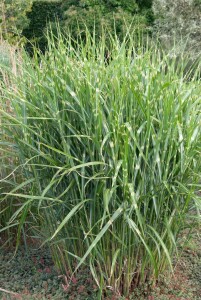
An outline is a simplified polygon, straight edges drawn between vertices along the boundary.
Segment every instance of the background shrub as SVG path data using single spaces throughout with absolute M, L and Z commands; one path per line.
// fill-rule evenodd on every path
M 20 41 L 21 41 L 23 29 L 27 27 L 29 23 L 29 21 L 26 15 L 26 14 L 31 8 L 32 0 L 2 0 L 0 6 L 0 36 L 7 40 L 11 43 L 14 44 Z
M 86 26 L 92 34 L 95 25 L 96 29 L 96 37 L 100 36 L 103 24 L 107 26 L 110 32 L 114 31 L 114 25 L 115 27 L 116 33 L 122 40 L 131 22 L 133 29 L 137 27 L 144 31 L 149 30 L 149 28 L 153 22 L 153 14 L 151 6 L 152 1 L 128 0 L 130 1 L 116 0 L 111 0 L 107 1 L 103 0 L 99 1 L 95 0 L 57 0 L 31 0 L 27 1 L 17 0 L 18 1 L 3 0 L 2 5 L 0 8 L 0 18 L 1 30 L 0 34 L 11 43 L 14 43 L 18 42 L 25 43 L 27 38 L 31 42 L 26 45 L 28 50 L 32 48 L 31 43 L 35 44 L 44 52 L 47 46 L 46 33 L 48 23 L 51 22 L 52 31 L 58 26 L 55 24 L 59 22 L 63 33 L 68 33 L 70 30 L 72 35 L 76 40 L 81 31 L 85 31 Z M 82 38 L 84 39 L 83 33 Z
M 178 55 L 184 51 L 189 52 L 191 56 L 192 60 L 199 56 L 201 47 L 201 0 L 180 0 L 176 1 L 170 0 L 165 1 L 157 0 L 153 0 L 153 10 L 155 18 L 155 23 L 154 30 L 155 34 L 159 36 L 163 46 L 169 49 L 176 43 L 178 47 L 176 55 Z
M 52 23 L 61 21 L 62 17 L 61 1 L 34 1 L 31 10 L 27 13 L 27 17 L 29 21 L 29 26 L 23 30 L 22 34 L 32 43 L 27 42 L 26 49 L 30 51 L 31 51 L 32 47 L 33 44 L 37 45 L 41 51 L 45 51 L 47 45 L 46 32 L 47 27 L 49 22 L 53 22 Z
M 72 33 L 75 38 L 80 31 L 85 32 L 86 25 L 91 34 L 93 31 L 95 25 L 96 29 L 96 35 L 99 36 L 101 35 L 101 30 L 103 25 L 108 27 L 110 33 L 115 29 L 118 36 L 122 39 L 125 35 L 129 27 L 132 23 L 132 28 L 139 28 L 145 31 L 147 26 L 152 22 L 151 15 L 151 8 L 146 6 L 148 4 L 140 2 L 140 6 L 137 1 L 130 0 L 130 1 L 115 0 L 105 1 L 93 1 L 63 1 L 62 7 L 64 14 L 64 20 L 62 23 L 62 28 Z

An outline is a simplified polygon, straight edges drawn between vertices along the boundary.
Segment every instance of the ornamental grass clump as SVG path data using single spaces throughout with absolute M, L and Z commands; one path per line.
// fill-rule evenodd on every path
M 10 220 L 9 225 L 18 224 L 18 241 L 23 225 L 38 231 L 41 239 L 50 245 L 53 258 L 58 268 L 67 275 L 69 282 L 84 265 L 88 266 L 100 290 L 107 288 L 125 296 L 136 287 L 146 282 L 154 283 L 162 271 L 171 267 L 172 256 L 176 249 L 179 233 L 186 225 L 186 220 L 189 210 L 196 208 L 199 214 L 200 199 L 197 194 L 200 176 L 201 124 L 201 87 L 198 80 L 199 67 L 193 69 L 193 74 L 183 72 L 188 61 L 181 55 L 180 59 L 166 53 L 149 40 L 143 45 L 129 32 L 121 44 L 116 37 L 106 41 L 103 35 L 98 43 L 87 33 L 85 43 L 74 41 L 69 37 L 65 39 L 61 36 L 56 40 L 50 37 L 48 50 L 43 56 L 36 50 L 33 58 L 24 55 L 20 77 L 15 77 L 15 89 L 10 88 L 3 89 L 4 99 L 9 98 L 14 114 L 9 114 L 1 109 L 3 124 L 19 159 L 19 166 L 23 173 L 23 182 L 4 194 L 4 202 L 12 196 L 20 199 L 20 204 Z

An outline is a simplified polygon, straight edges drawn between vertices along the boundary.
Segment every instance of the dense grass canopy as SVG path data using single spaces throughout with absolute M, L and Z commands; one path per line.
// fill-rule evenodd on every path
M 179 233 L 186 224 L 187 213 L 193 208 L 199 209 L 199 198 L 195 192 L 198 188 L 200 178 L 201 122 L 201 87 L 197 79 L 199 67 L 186 71 L 187 60 L 181 55 L 179 59 L 174 56 L 174 49 L 169 53 L 165 53 L 149 40 L 142 46 L 140 39 L 128 32 L 122 44 L 117 38 L 110 38 L 110 46 L 106 45 L 104 35 L 97 44 L 93 37 L 86 33 L 86 43 L 77 43 L 69 37 L 64 40 L 60 35 L 57 41 L 50 37 L 48 50 L 44 56 L 36 50 L 33 60 L 25 54 L 18 67 L 19 72 L 9 87 L 2 85 L 3 100 L 1 104 L 2 126 L 2 144 L 18 157 L 18 168 L 22 175 L 22 181 L 3 194 L 1 203 L 9 203 L 10 197 L 18 199 L 18 207 L 7 225 L 18 224 L 18 242 L 22 228 L 28 228 L 40 233 L 40 237 L 50 245 L 54 260 L 59 268 L 72 276 L 84 263 L 88 265 L 95 280 L 101 289 L 107 286 L 122 294 L 126 295 L 134 288 L 147 280 L 154 282 L 165 268 L 171 265 L 172 254 L 175 250 Z M 7 113 L 4 104 L 4 99 L 9 99 L 12 113 Z

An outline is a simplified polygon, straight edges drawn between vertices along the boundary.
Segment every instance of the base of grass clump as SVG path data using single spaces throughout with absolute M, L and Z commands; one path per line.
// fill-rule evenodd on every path
M 15 257 L 12 249 L 0 249 L 0 287 L 17 295 L 11 295 L 0 291 L 0 299 L 5 300 L 13 300 L 17 299 L 26 300 L 34 300 L 38 299 L 45 300 L 97 300 L 99 295 L 97 286 L 91 276 L 90 270 L 86 268 L 79 272 L 75 278 L 71 281 L 70 286 L 66 281 L 65 276 L 58 273 L 54 266 L 48 249 L 39 250 L 35 249 L 30 245 L 27 255 L 25 249 L 21 248 Z M 201 233 L 199 228 L 195 228 L 191 235 L 191 239 L 183 245 L 186 235 L 182 234 L 181 244 L 182 250 L 182 254 L 179 259 L 176 256 L 173 261 L 174 270 L 174 274 L 160 275 L 159 279 L 155 286 L 150 288 L 149 283 L 138 288 L 126 298 L 122 297 L 107 289 L 103 294 L 102 299 L 107 300 L 170 300 L 200 300 L 201 290 Z

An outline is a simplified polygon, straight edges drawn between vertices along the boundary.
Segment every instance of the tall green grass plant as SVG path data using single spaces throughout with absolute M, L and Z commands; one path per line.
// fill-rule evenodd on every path
M 196 193 L 199 188 L 200 172 L 201 128 L 201 87 L 197 79 L 199 67 L 192 74 L 183 72 L 188 61 L 181 55 L 179 62 L 172 54 L 165 53 L 148 40 L 144 45 L 129 32 L 121 44 L 117 38 L 111 38 L 109 50 L 103 35 L 99 43 L 94 42 L 93 36 L 86 34 L 86 44 L 80 43 L 76 45 L 70 36 L 64 40 L 61 35 L 57 40 L 49 37 L 49 49 L 43 57 L 36 49 L 33 60 L 24 55 L 21 75 L 15 78 L 15 88 L 2 87 L 3 101 L 9 97 L 14 114 L 10 114 L 1 108 L 2 122 L 8 138 L 12 140 L 23 176 L 23 182 L 4 194 L 3 202 L 15 196 L 20 201 L 20 205 L 10 219 L 9 226 L 18 223 L 18 241 L 22 227 L 32 220 L 27 226 L 31 226 L 39 232 L 43 241 L 49 244 L 57 267 L 68 275 L 69 282 L 82 265 L 88 265 L 95 280 L 101 290 L 106 287 L 126 296 L 133 288 L 147 281 L 154 283 L 161 272 L 172 265 L 172 256 L 176 249 L 179 233 L 186 225 L 188 210 L 196 208 L 199 214 L 200 199 Z

